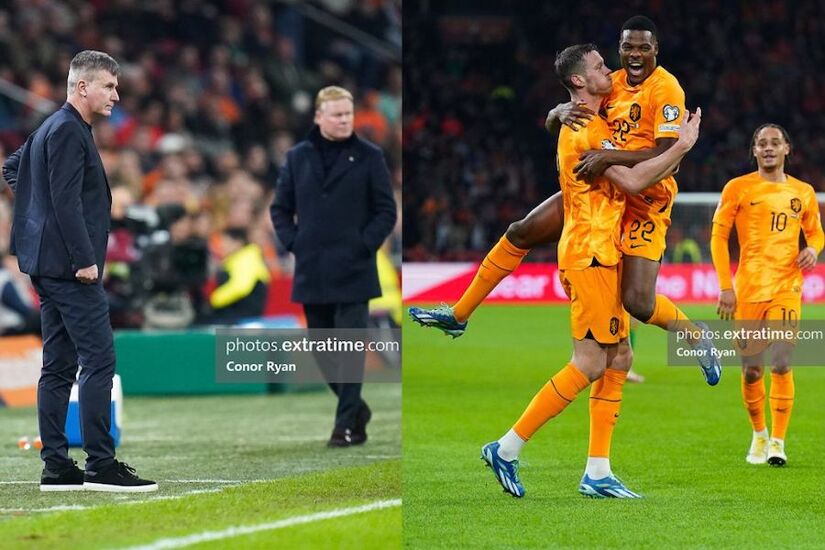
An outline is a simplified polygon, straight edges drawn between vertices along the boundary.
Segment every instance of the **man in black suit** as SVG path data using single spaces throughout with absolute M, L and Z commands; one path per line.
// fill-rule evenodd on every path
M 117 90 L 119 65 L 106 53 L 86 50 L 77 54 L 71 62 L 68 78 L 67 102 L 44 122 L 3 165 L 3 175 L 15 194 L 10 253 L 16 254 L 21 271 L 29 274 L 40 297 L 43 341 L 43 366 L 38 386 L 38 420 L 43 447 L 40 455 L 45 464 L 41 480 L 40 491 L 94 490 L 112 492 L 146 492 L 158 489 L 154 482 L 138 478 L 133 468 L 116 460 L 113 439 L 110 434 L 112 382 L 115 368 L 115 355 L 107 301 L 101 280 L 110 224 L 111 195 L 104 169 L 91 133 L 91 123 L 99 116 L 109 116 L 119 98 Z M 81 365 L 78 382 L 81 427 L 86 458 L 85 473 L 69 458 L 65 425 L 71 388 Z
M 353 134 L 354 105 L 352 93 L 342 88 L 331 86 L 321 90 L 316 97 L 315 126 L 306 139 L 291 149 L 279 177 L 275 200 L 271 208 L 272 219 L 279 238 L 285 247 L 296 256 L 292 300 L 303 304 L 309 329 L 324 328 L 349 329 L 366 328 L 369 316 L 368 300 L 381 295 L 376 265 L 376 252 L 393 229 L 396 219 L 396 207 L 392 192 L 389 174 L 381 148 Z M 316 358 L 338 400 L 334 429 L 328 445 L 338 447 L 364 443 L 367 439 L 366 426 L 371 416 L 370 409 L 361 397 L 361 384 L 357 382 L 346 383 L 331 377 L 335 371 L 334 358 L 317 353 Z M 363 354 L 356 360 L 363 371 Z

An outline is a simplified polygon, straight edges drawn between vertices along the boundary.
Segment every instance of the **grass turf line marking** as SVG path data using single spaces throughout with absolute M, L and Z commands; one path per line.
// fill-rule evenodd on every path
M 272 481 L 271 479 L 197 479 L 172 479 L 168 480 L 158 480 L 158 483 L 168 483 L 191 484 L 207 483 L 224 484 L 231 484 L 229 485 L 252 483 L 258 483 Z
M 89 506 L 77 505 L 59 505 L 51 507 L 36 509 L 27 509 L 23 508 L 13 509 L 0 509 L 0 513 L 28 513 L 43 512 L 70 511 L 76 511 L 89 509 Z
M 269 479 L 240 479 L 236 480 L 224 479 L 189 479 L 173 480 L 158 480 L 158 483 L 181 483 L 185 484 L 208 483 L 234 484 L 253 483 L 272 481 Z M 0 481 L 0 485 L 11 485 L 34 484 L 40 484 L 40 481 L 30 480 L 21 480 L 17 481 Z
M 94 509 L 114 504 L 118 506 L 140 504 L 147 502 L 152 502 L 168 500 L 175 500 L 194 495 L 222 492 L 226 488 L 234 487 L 237 485 L 228 485 L 225 487 L 210 489 L 201 489 L 188 491 L 177 495 L 162 495 L 136 500 L 108 502 L 95 505 L 59 505 L 43 508 L 34 508 L 30 509 L 22 508 L 4 508 L 0 509 L 0 514 L 19 513 L 45 513 L 61 511 L 80 511 Z M 135 495 L 116 494 L 115 499 L 119 500 L 124 497 L 134 496 Z
M 162 550 L 180 548 L 204 542 L 219 540 L 252 534 L 263 531 L 273 530 L 325 520 L 368 512 L 382 509 L 400 506 L 402 502 L 400 498 L 390 500 L 378 501 L 365 505 L 339 509 L 292 517 L 264 524 L 232 527 L 219 531 L 208 531 L 182 537 L 160 539 L 146 545 L 130 547 L 126 550 Z

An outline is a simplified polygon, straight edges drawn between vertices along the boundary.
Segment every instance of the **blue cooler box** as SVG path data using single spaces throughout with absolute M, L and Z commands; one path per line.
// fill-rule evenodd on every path
M 77 382 L 72 386 L 65 429 L 70 447 L 82 447 L 82 439 L 80 425 L 80 420 Z M 121 432 L 123 401 L 122 387 L 119 375 L 114 375 L 113 382 L 111 408 L 111 424 L 110 433 L 114 440 L 115 447 L 119 446 L 121 436 Z

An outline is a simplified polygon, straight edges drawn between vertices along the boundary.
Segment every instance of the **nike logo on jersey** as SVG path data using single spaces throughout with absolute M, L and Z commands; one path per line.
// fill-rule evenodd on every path
M 751 201 L 750 204 L 752 206 L 757 205 L 765 201 Z

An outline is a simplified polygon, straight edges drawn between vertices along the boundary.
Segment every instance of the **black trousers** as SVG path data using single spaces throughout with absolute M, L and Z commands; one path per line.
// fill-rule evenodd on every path
M 366 328 L 369 320 L 368 302 L 358 302 L 354 303 L 318 304 L 303 304 L 308 329 L 333 328 L 349 329 L 354 328 Z M 335 424 L 336 429 L 352 429 L 355 425 L 357 414 L 366 404 L 361 397 L 362 383 L 340 383 L 330 376 L 338 370 L 336 360 L 330 353 L 315 353 L 315 359 L 328 381 L 328 385 L 338 398 L 338 404 L 336 409 Z M 365 355 L 361 353 L 355 360 L 360 362 L 360 368 L 363 369 Z
M 60 470 L 70 463 L 65 426 L 71 389 L 77 375 L 78 365 L 82 366 L 78 382 L 79 392 L 80 424 L 84 450 L 87 454 L 86 470 L 94 470 L 111 464 L 115 455 L 114 442 L 109 432 L 111 424 L 111 394 L 115 365 L 115 355 L 107 299 L 101 283 L 87 285 L 80 282 L 43 277 L 32 277 L 32 282 L 40 297 L 43 344 L 43 365 L 37 395 L 39 429 L 43 444 L 41 458 L 49 469 Z

